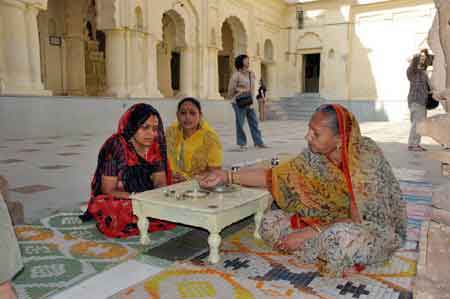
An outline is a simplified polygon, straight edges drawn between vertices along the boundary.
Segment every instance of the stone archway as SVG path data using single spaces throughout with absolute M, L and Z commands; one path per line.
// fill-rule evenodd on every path
M 71 1 L 67 0 L 48 0 L 48 10 L 40 13 L 38 20 L 41 50 L 41 63 L 42 75 L 45 86 L 55 94 L 65 95 L 96 96 L 103 95 L 106 83 L 105 46 L 106 40 L 104 32 L 97 30 L 97 13 L 96 0 Z
M 172 97 L 181 93 L 185 87 L 185 78 L 181 75 L 184 73 L 182 68 L 184 63 L 183 58 L 183 53 L 187 47 L 185 35 L 185 23 L 183 17 L 174 10 L 169 10 L 163 14 L 162 21 L 162 41 L 157 46 L 157 68 L 158 88 L 164 97 Z
M 219 85 L 219 92 L 222 96 L 226 96 L 229 80 L 234 69 L 234 58 L 239 55 L 247 53 L 247 36 L 245 28 L 239 18 L 232 16 L 224 21 L 221 29 L 222 47 L 218 54 L 218 63 Z

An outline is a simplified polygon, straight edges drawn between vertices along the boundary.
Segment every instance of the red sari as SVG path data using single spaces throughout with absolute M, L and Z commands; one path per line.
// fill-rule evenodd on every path
M 91 184 L 91 198 L 85 218 L 94 218 L 100 231 L 108 237 L 118 237 L 122 238 L 140 234 L 137 225 L 137 218 L 133 213 L 131 200 L 127 198 L 121 198 L 106 194 L 102 194 L 101 187 L 102 176 L 110 176 L 118 178 L 119 191 L 131 193 L 154 189 L 154 185 L 150 177 L 152 173 L 165 171 L 167 183 L 171 183 L 170 169 L 167 161 L 165 137 L 161 119 L 158 112 L 151 106 L 146 104 L 135 104 L 121 118 L 117 133 L 108 138 L 102 147 L 99 154 L 97 168 Z M 157 116 L 159 121 L 158 136 L 144 158 L 139 156 L 135 150 L 130 140 L 142 124 L 152 115 Z M 168 230 L 174 228 L 175 224 L 152 219 L 149 224 L 148 231 Z

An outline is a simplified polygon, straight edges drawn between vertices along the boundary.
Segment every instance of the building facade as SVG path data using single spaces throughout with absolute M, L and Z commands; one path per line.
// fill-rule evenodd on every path
M 252 70 L 267 83 L 270 98 L 292 97 L 304 93 L 317 94 L 329 101 L 352 103 L 360 108 L 382 109 L 391 118 L 396 118 L 400 106 L 404 112 L 408 87 L 405 73 L 411 56 L 421 48 L 428 47 L 427 37 L 435 15 L 433 0 L 316 0 L 291 3 L 280 0 L 30 0 L 0 0 L 0 95 L 55 95 L 169 98 L 187 95 L 214 100 L 223 99 L 233 67 L 234 57 L 245 52 L 250 56 Z

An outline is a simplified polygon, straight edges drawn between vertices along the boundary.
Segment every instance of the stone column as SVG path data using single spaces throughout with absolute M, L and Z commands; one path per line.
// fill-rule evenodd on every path
M 128 96 L 126 66 L 126 46 L 125 31 L 117 29 L 118 30 L 105 30 L 106 38 L 106 86 L 106 94 L 110 96 L 120 97 L 124 97 Z
M 2 33 L 3 37 L 1 41 L 3 45 L 4 61 L 4 76 L 2 85 L 4 85 L 2 93 L 6 94 L 39 95 L 48 95 L 49 92 L 43 90 L 42 83 L 40 79 L 40 71 L 39 42 L 36 15 L 37 17 L 37 9 L 33 8 L 27 9 L 32 11 L 31 15 L 26 11 L 26 5 L 20 1 L 10 0 L 2 0 L 0 3 L 0 11 L 3 29 Z
M 6 67 L 5 63 L 3 47 L 4 47 L 4 42 L 0 43 L 0 95 L 3 94 L 6 87 L 5 85 L 6 75 Z M 0 41 L 4 41 L 3 32 L 3 18 L 1 12 L 0 14 Z
M 262 61 L 260 57 L 256 56 L 250 58 L 250 69 L 254 72 L 257 83 L 258 84 L 261 77 L 261 65 Z M 256 88 L 257 91 L 258 87 L 258 85 Z
M 85 54 L 85 40 L 88 38 L 83 35 L 83 25 L 84 27 L 82 5 L 77 1 L 65 0 L 65 23 L 66 33 L 64 37 L 65 62 L 66 88 L 66 93 L 70 95 L 86 95 L 86 77 Z
M 193 96 L 193 79 L 194 75 L 193 70 L 193 53 L 192 48 L 188 46 L 182 49 L 181 54 L 181 64 L 180 69 L 181 67 L 180 78 L 180 93 L 185 96 Z
M 64 48 L 66 51 L 65 55 L 66 59 L 65 63 L 66 67 L 66 74 L 67 78 L 66 85 L 66 92 L 70 95 L 86 95 L 86 82 L 85 59 L 85 43 L 83 37 L 78 35 L 67 35 L 64 40 Z
M 219 92 L 219 86 L 218 63 L 218 58 L 219 48 L 212 46 L 208 48 L 208 64 L 205 66 L 209 69 L 206 70 L 208 75 L 207 82 L 208 86 L 207 93 L 208 91 L 207 98 L 210 99 L 223 99 Z
M 149 34 L 146 39 L 147 45 L 147 62 L 145 71 L 146 73 L 146 90 L 147 96 L 157 98 L 163 97 L 161 93 L 158 88 L 158 84 L 157 71 L 158 67 L 157 54 L 157 47 L 158 41 L 153 35 Z
M 167 44 L 163 45 L 162 43 L 163 47 L 157 46 L 157 76 L 158 88 L 164 97 L 173 97 L 174 93 L 171 82 L 171 50 Z
M 276 81 L 275 72 L 276 65 L 272 62 L 270 62 L 266 64 L 267 79 L 266 77 L 267 82 L 265 82 L 267 89 L 267 97 L 272 97 L 277 94 L 276 90 L 275 89 L 278 85 Z M 258 83 L 259 84 L 259 80 Z M 258 86 L 259 89 L 259 85 Z
M 128 64 L 130 67 L 128 68 L 129 80 L 129 90 L 130 96 L 135 97 L 142 97 L 146 95 L 145 84 L 145 62 L 144 53 L 146 48 L 143 34 L 141 32 L 133 31 L 129 31 L 130 43 L 128 59 Z
M 37 16 L 39 12 L 38 8 L 30 6 L 26 9 L 25 14 L 27 25 L 28 41 L 30 45 L 34 45 L 28 47 L 28 56 L 30 64 L 31 78 L 33 89 L 37 90 L 41 90 L 45 93 L 50 95 L 50 91 L 48 91 L 44 92 L 44 89 L 42 82 L 41 69 L 41 62 L 39 34 L 38 29 Z

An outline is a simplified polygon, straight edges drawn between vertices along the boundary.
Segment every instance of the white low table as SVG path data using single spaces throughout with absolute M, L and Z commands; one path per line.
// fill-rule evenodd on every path
M 208 243 L 210 248 L 209 262 L 216 263 L 220 260 L 219 249 L 221 241 L 220 233 L 224 228 L 249 216 L 254 214 L 255 226 L 254 238 L 261 238 L 259 234 L 259 230 L 263 214 L 268 205 L 271 200 L 271 196 L 269 192 L 262 189 L 242 188 L 235 192 L 229 193 L 210 193 L 207 198 L 178 200 L 173 197 L 166 196 L 165 190 L 174 190 L 179 194 L 198 187 L 197 181 L 189 181 L 174 185 L 131 195 L 133 210 L 134 214 L 138 217 L 138 226 L 141 233 L 140 241 L 142 245 L 147 245 L 151 242 L 147 232 L 149 223 L 147 217 L 159 219 L 203 228 L 209 231 Z

